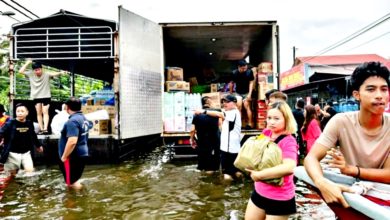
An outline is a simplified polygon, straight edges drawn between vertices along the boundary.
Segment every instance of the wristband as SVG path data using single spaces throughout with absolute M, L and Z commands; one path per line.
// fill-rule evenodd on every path
M 358 180 L 359 182 L 360 176 L 360 167 L 356 165 L 358 171 L 356 177 L 355 176 L 357 182 Z

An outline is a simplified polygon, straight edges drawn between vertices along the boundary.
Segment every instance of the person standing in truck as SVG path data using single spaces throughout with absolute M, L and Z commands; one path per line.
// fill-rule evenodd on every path
M 63 174 L 67 186 L 76 189 L 81 189 L 82 187 L 80 181 L 86 162 L 87 158 L 89 155 L 87 142 L 88 140 L 88 131 L 92 126 L 91 122 L 87 120 L 81 111 L 81 100 L 74 97 L 70 97 L 65 103 L 65 108 L 68 114 L 70 115 L 68 120 L 65 124 L 61 132 L 58 151 L 59 151 L 59 156 L 61 160 L 60 165 L 60 169 Z
M 198 164 L 197 169 L 206 171 L 207 174 L 211 174 L 219 170 L 220 162 L 220 137 L 219 122 L 219 118 L 213 117 L 207 115 L 207 110 L 210 110 L 211 101 L 210 97 L 206 96 L 201 99 L 203 108 L 203 112 L 200 114 L 195 114 L 192 123 L 190 134 L 190 143 L 193 149 L 197 149 L 198 159 Z M 197 138 L 194 138 L 196 134 Z
M 244 129 L 250 129 L 254 128 L 252 113 L 251 105 L 252 99 L 252 95 L 254 84 L 255 79 L 254 74 L 252 70 L 248 68 L 248 63 L 244 60 L 239 60 L 237 69 L 232 72 L 232 78 L 229 84 L 229 91 L 231 94 L 233 93 L 234 83 L 236 88 L 237 106 L 241 114 L 242 106 L 243 104 L 248 118 L 248 125 Z
M 42 64 L 38 62 L 33 62 L 30 58 L 26 62 L 18 72 L 28 77 L 30 84 L 30 96 L 34 103 L 37 114 L 37 119 L 39 126 L 40 130 L 40 134 L 49 134 L 48 130 L 49 120 L 49 110 L 51 98 L 50 82 L 50 78 L 63 74 L 63 72 L 47 72 L 43 71 Z M 27 68 L 31 63 L 33 71 L 26 71 Z

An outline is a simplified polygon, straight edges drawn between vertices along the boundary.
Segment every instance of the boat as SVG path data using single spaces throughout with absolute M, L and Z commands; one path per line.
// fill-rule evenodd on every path
M 342 192 L 344 197 L 353 210 L 343 208 L 339 208 L 342 206 L 336 206 L 332 204 L 328 204 L 329 206 L 335 213 L 340 219 L 368 219 L 368 218 L 375 219 L 389 219 L 390 213 L 390 206 L 383 206 L 374 202 L 359 194 L 346 192 Z M 323 170 L 324 177 L 336 183 L 352 186 L 356 181 L 356 179 L 352 177 L 344 175 L 335 171 L 331 169 L 329 170 Z M 308 174 L 303 166 L 297 166 L 294 171 L 294 176 L 300 180 L 314 187 L 316 187 L 314 183 Z M 390 196 L 390 185 L 382 183 L 366 181 L 360 181 L 367 183 L 372 184 L 373 187 L 381 192 L 389 192 Z M 369 190 L 366 195 L 371 196 L 376 198 L 381 197 L 380 193 L 374 190 Z M 362 216 L 358 217 L 359 213 Z M 351 215 L 355 216 L 352 218 Z

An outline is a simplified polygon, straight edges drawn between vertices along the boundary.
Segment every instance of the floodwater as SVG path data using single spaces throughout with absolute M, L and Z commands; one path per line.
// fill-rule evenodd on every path
M 70 190 L 66 188 L 61 174 L 57 167 L 39 167 L 33 176 L 27 177 L 21 174 L 12 180 L 4 190 L 2 199 L 0 203 L 0 219 L 7 219 L 157 219 L 229 219 L 233 220 L 243 219 L 247 202 L 253 187 L 253 182 L 249 179 L 242 180 L 229 183 L 224 182 L 219 174 L 209 176 L 196 170 L 196 161 L 190 160 L 170 160 L 169 151 L 162 147 L 150 152 L 139 155 L 120 164 L 111 165 L 87 166 L 82 178 L 84 189 L 80 191 Z M 297 203 L 298 213 L 290 219 L 335 219 L 333 212 L 309 189 L 303 183 L 298 181 L 297 186 Z

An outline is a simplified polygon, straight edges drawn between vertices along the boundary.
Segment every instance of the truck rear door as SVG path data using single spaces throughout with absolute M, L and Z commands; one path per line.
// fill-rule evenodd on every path
M 162 84 L 163 76 L 162 53 L 162 29 L 160 25 L 131 12 L 119 6 L 119 97 L 119 138 L 124 139 L 162 133 Z

